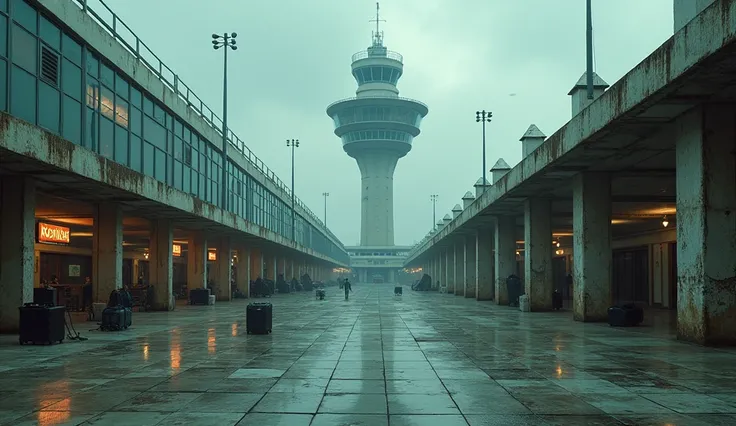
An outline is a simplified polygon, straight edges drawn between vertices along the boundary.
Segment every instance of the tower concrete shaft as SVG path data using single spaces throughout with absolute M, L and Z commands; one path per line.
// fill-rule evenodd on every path
M 386 151 L 368 151 L 355 157 L 361 173 L 361 246 L 394 246 L 393 186 L 393 176 L 399 157 L 396 152 Z

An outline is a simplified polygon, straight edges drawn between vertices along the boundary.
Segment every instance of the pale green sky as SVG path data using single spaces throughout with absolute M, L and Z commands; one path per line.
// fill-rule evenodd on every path
M 381 5 L 386 46 L 404 55 L 405 69 L 398 86 L 402 96 L 418 99 L 431 108 L 411 153 L 399 161 L 394 179 L 396 244 L 412 244 L 423 237 L 432 225 L 430 193 L 439 194 L 438 217 L 445 215 L 481 175 L 481 130 L 474 118 L 476 109 L 493 110 L 494 119 L 487 131 L 488 169 L 501 156 L 513 167 L 521 159 L 520 137 L 532 122 L 549 136 L 571 118 L 568 91 L 585 70 L 585 0 L 384 0 Z M 302 140 L 297 159 L 297 194 L 320 218 L 323 213 L 322 192 L 329 191 L 328 225 L 344 244 L 353 245 L 359 241 L 360 217 L 360 175 L 355 161 L 344 153 L 324 108 L 334 101 L 355 95 L 356 84 L 350 73 L 350 55 L 369 46 L 376 2 L 369 0 L 291 0 L 269 1 L 233 0 L 107 0 L 108 5 L 219 115 L 222 97 L 221 52 L 211 50 L 211 32 L 237 31 L 239 50 L 230 57 L 230 126 L 266 164 L 286 182 L 290 181 L 290 157 L 284 142 L 287 137 Z M 672 0 L 593 0 L 596 72 L 611 85 L 672 35 Z

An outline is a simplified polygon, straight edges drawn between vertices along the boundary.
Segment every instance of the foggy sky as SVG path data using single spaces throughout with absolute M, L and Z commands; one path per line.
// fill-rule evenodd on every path
M 430 110 L 410 153 L 399 161 L 394 178 L 395 244 L 408 246 L 421 239 L 432 226 L 431 193 L 439 194 L 438 219 L 448 212 L 481 175 L 481 127 L 475 120 L 475 110 L 492 110 L 494 119 L 487 129 L 488 169 L 502 156 L 513 168 L 521 159 L 520 137 L 533 122 L 549 137 L 570 119 L 570 98 L 566 95 L 585 70 L 585 0 L 385 0 L 381 2 L 385 46 L 404 55 L 404 73 L 399 82 L 400 95 L 426 102 Z M 376 2 L 369 0 L 153 0 L 107 0 L 107 4 L 198 95 L 220 116 L 222 108 L 222 51 L 212 51 L 211 32 L 237 32 L 239 49 L 229 56 L 229 126 L 285 182 L 290 182 L 290 154 L 285 145 L 286 138 L 301 139 L 297 154 L 296 194 L 321 218 L 323 214 L 323 192 L 329 192 L 327 218 L 328 227 L 347 245 L 357 245 L 360 237 L 360 173 L 354 160 L 345 154 L 325 109 L 333 101 L 354 96 L 357 85 L 350 73 L 351 55 L 370 46 Z M 672 0 L 593 0 L 593 13 L 596 72 L 611 85 L 672 35 Z

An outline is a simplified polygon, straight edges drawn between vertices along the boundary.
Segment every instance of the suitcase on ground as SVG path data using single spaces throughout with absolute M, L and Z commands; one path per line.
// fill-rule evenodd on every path
M 267 334 L 272 332 L 272 304 L 260 302 L 258 303 L 250 303 L 247 307 L 246 323 L 247 333 L 250 334 Z
M 124 309 L 123 307 L 124 321 L 124 327 L 125 329 L 129 328 L 132 324 L 132 308 L 129 308 L 125 307 Z
M 189 304 L 192 305 L 200 304 L 203 305 L 209 305 L 210 288 L 196 288 L 189 291 Z
M 608 321 L 610 326 L 619 327 L 632 327 L 637 326 L 643 322 L 643 309 L 632 304 L 625 304 L 627 305 L 613 306 L 608 309 Z
M 403 287 L 399 286 L 396 286 L 394 289 L 394 295 L 402 295 L 403 293 Z
M 559 291 L 555 290 L 553 293 L 552 302 L 552 306 L 554 310 L 558 310 L 562 309 L 563 305 L 562 295 Z
M 519 298 L 523 293 L 521 286 L 521 280 L 518 276 L 514 275 L 510 275 L 506 280 L 508 296 L 509 306 L 515 307 L 519 307 Z
M 33 301 L 33 305 L 48 306 L 57 306 L 57 288 L 34 288 Z
M 19 329 L 19 342 L 21 345 L 29 342 L 34 344 L 39 343 L 45 344 L 60 343 L 64 340 L 65 334 L 65 307 L 59 306 L 42 306 L 34 304 L 27 304 L 19 308 L 20 312 Z
M 104 331 L 118 331 L 126 329 L 126 312 L 125 314 L 126 309 L 120 306 L 115 307 L 109 307 L 104 309 L 102 313 L 102 320 L 100 325 L 100 329 Z

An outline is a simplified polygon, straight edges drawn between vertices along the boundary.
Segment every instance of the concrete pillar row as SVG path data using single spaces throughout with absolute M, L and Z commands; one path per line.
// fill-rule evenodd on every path
M 189 237 L 187 246 L 188 250 L 187 255 L 187 285 L 188 289 L 207 288 L 207 255 L 208 257 L 207 239 L 202 235 L 198 233 Z
M 464 252 L 464 281 L 465 285 L 464 294 L 464 298 L 475 298 L 477 293 L 476 292 L 477 287 L 476 276 L 476 253 L 477 235 L 475 236 L 471 236 L 465 239 Z
M 677 326 L 677 338 L 705 345 L 736 345 L 736 243 L 736 168 L 734 164 L 734 153 L 736 149 L 736 129 L 733 124 L 736 117 L 736 107 L 732 105 L 705 105 L 692 110 L 677 120 L 675 132 L 676 149 L 677 233 L 677 271 L 678 275 Z
M 546 199 L 533 198 L 525 200 L 525 292 L 528 296 L 531 311 L 543 311 L 552 309 L 552 300 L 554 287 L 552 267 L 552 240 L 551 217 L 551 201 Z
M 251 265 L 251 254 L 249 249 L 241 245 L 237 245 L 237 256 L 236 281 L 237 288 L 249 298 L 250 296 Z
M 223 237 L 218 241 L 217 252 L 215 281 L 215 293 L 217 301 L 230 301 L 232 296 L 231 286 L 232 268 L 232 250 L 231 239 L 228 237 Z
M 167 219 L 158 219 L 153 221 L 153 225 L 151 231 L 149 247 L 149 271 L 150 283 L 154 289 L 154 299 L 151 305 L 152 310 L 166 311 L 174 309 L 173 298 L 173 230 L 172 222 Z
M 287 279 L 287 281 L 291 282 L 292 279 L 297 277 L 297 275 L 295 269 L 295 262 L 292 257 L 292 259 L 289 262 L 290 268 L 289 266 L 289 271 Z
M 0 333 L 16 333 L 19 328 L 19 306 L 33 301 L 34 272 L 35 214 L 36 194 L 34 180 L 18 176 L 7 176 L 0 179 L 0 192 L 1 196 L 0 207 L 0 267 Z
M 261 249 L 251 247 L 249 251 L 250 253 L 250 276 L 252 282 L 259 278 L 263 278 L 263 255 Z
M 444 252 L 440 249 L 437 257 L 438 267 L 438 276 L 435 281 L 435 285 L 439 288 L 439 287 L 447 285 L 446 280 L 446 256 Z
M 123 216 L 122 211 L 118 205 L 110 203 L 96 205 L 93 226 L 92 275 L 93 287 L 93 296 L 96 301 L 106 303 L 109 299 L 110 293 L 114 290 L 122 288 L 123 248 Z
M 496 217 L 495 230 L 495 273 L 496 303 L 500 305 L 508 305 L 509 301 L 506 279 L 511 275 L 516 273 L 516 218 L 512 216 L 501 216 Z
M 448 247 L 445 252 L 445 259 L 444 257 L 445 265 L 445 284 L 447 287 L 447 293 L 449 294 L 454 293 L 454 275 L 455 273 L 454 250 L 452 247 Z
M 475 294 L 476 300 L 490 300 L 494 299 L 495 291 L 492 274 L 493 270 L 492 261 L 493 263 L 493 234 L 487 229 L 476 229 L 475 244 L 476 289 Z
M 465 280 L 465 237 L 463 236 L 457 238 L 454 245 L 455 261 L 455 279 L 454 294 L 458 296 L 464 296 L 466 283 Z
M 611 187 L 609 175 L 604 173 L 580 173 L 573 178 L 573 314 L 575 320 L 588 322 L 607 321 L 607 310 L 611 304 L 612 253 L 611 244 Z

